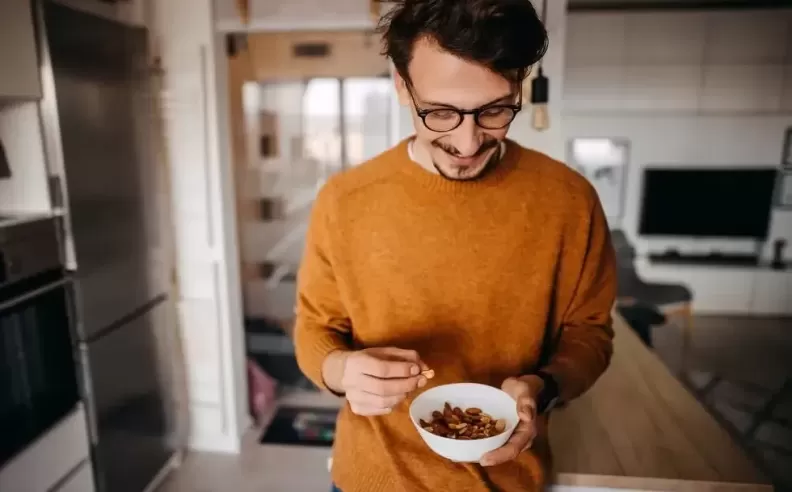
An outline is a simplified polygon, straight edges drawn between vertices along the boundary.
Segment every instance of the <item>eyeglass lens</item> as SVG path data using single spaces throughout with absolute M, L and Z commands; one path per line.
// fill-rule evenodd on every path
M 423 118 L 425 124 L 431 131 L 441 132 L 450 131 L 461 125 L 464 115 L 460 111 L 452 109 L 438 109 L 425 112 Z M 515 109 L 507 106 L 494 106 L 481 110 L 474 114 L 477 124 L 483 128 L 488 129 L 500 129 L 508 125 L 514 118 L 516 114 Z

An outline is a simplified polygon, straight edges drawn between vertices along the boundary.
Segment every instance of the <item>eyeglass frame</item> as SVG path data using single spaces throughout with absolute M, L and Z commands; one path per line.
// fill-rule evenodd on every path
M 475 124 L 481 128 L 491 130 L 499 130 L 504 128 L 511 124 L 522 109 L 522 103 L 514 104 L 492 104 L 483 106 L 470 110 L 463 110 L 449 105 L 448 107 L 432 109 L 420 109 L 410 84 L 406 84 L 406 89 L 412 100 L 414 108 L 416 113 L 421 119 L 424 126 L 431 131 L 438 133 L 446 133 L 454 130 L 460 127 L 468 114 L 473 116 Z M 426 122 L 426 117 L 431 113 L 437 111 L 455 111 L 459 116 L 459 121 L 455 126 L 447 130 L 439 131 L 432 129 Z M 505 108 L 513 111 L 512 118 L 502 126 L 492 128 L 481 125 L 479 121 L 480 114 L 485 111 L 494 108 Z M 522 101 L 522 88 L 521 85 L 518 94 L 518 101 Z

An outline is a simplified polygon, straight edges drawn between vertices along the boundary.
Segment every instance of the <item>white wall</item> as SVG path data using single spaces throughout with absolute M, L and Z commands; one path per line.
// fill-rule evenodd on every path
M 631 154 L 624 216 L 620 221 L 612 219 L 612 225 L 620 225 L 635 239 L 640 210 L 642 167 L 651 164 L 690 166 L 779 166 L 785 129 L 792 125 L 792 10 L 774 11 L 739 11 L 715 12 L 573 13 L 569 15 L 564 93 L 564 121 L 567 137 L 619 137 L 629 140 Z M 707 250 L 715 248 L 731 251 L 753 252 L 754 243 L 750 241 L 674 241 L 640 240 L 636 242 L 641 251 L 664 249 L 672 245 L 683 250 Z M 792 241 L 792 211 L 776 211 L 772 216 L 770 241 L 781 236 Z
M 154 2 L 152 29 L 159 40 L 164 70 L 162 100 L 168 162 L 172 187 L 171 205 L 176 239 L 179 293 L 177 304 L 185 355 L 190 417 L 190 447 L 201 450 L 239 452 L 241 434 L 248 427 L 247 400 L 238 255 L 232 167 L 229 159 L 225 57 L 223 39 L 215 35 L 211 0 L 172 0 Z
M 8 212 L 25 213 L 45 213 L 51 211 L 46 164 L 37 102 L 19 102 L 15 103 L 0 103 L 0 141 L 3 142 L 13 175 L 8 179 L 0 179 L 0 213 Z

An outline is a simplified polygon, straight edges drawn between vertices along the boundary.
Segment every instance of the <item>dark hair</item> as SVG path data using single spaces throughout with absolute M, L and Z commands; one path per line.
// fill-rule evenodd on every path
M 416 40 L 427 37 L 446 51 L 467 60 L 480 63 L 495 72 L 514 82 L 520 82 L 528 76 L 532 66 L 544 56 L 548 45 L 548 34 L 530 0 L 398 0 L 393 8 L 381 19 L 378 31 L 382 33 L 384 49 L 383 54 L 389 57 L 402 77 L 409 81 L 408 67 Z

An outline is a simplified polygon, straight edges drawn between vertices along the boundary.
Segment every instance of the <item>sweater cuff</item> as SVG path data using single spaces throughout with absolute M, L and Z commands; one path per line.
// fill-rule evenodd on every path
M 298 347 L 302 346 L 302 349 L 298 348 L 296 352 L 298 365 L 307 378 L 318 387 L 337 395 L 337 393 L 329 389 L 323 378 L 323 367 L 326 357 L 331 353 L 338 350 L 345 351 L 349 349 L 341 334 L 333 333 L 327 333 L 326 335 L 313 341 L 309 346 L 297 345 Z
M 571 365 L 565 363 L 561 360 L 557 360 L 542 368 L 541 371 L 552 376 L 557 385 L 559 399 L 563 402 L 567 402 L 579 396 L 582 391 L 580 387 L 582 386 L 578 373 L 578 369 Z

